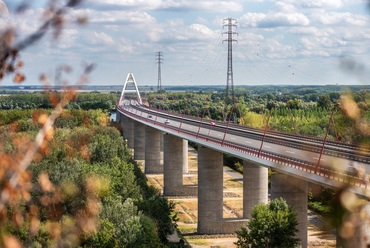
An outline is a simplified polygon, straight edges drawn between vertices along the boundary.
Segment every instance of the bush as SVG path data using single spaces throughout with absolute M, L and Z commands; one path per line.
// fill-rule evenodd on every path
M 236 232 L 238 240 L 235 244 L 239 247 L 243 248 L 272 247 L 295 247 L 301 239 L 294 238 L 294 237 L 298 231 L 297 227 L 298 223 L 296 219 L 297 214 L 286 202 L 283 198 L 272 200 L 270 204 L 268 205 L 262 203 L 254 207 L 251 216 L 251 218 L 247 225 L 249 232 L 246 227 L 241 227 L 241 230 Z

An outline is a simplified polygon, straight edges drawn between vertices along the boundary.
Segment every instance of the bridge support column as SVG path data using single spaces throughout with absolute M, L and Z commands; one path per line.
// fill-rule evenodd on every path
M 185 157 L 184 163 L 182 169 L 183 169 L 182 172 L 186 174 L 188 173 L 188 140 L 183 139 L 182 141 L 183 143 L 183 153 L 186 154 Z
M 126 115 L 121 114 L 121 125 L 123 132 L 123 139 L 126 140 L 128 135 L 127 136 L 128 117 L 124 116 Z
M 271 199 L 281 198 L 280 197 L 284 198 L 289 205 L 294 208 L 297 213 L 298 229 L 297 238 L 301 239 L 300 244 L 303 248 L 307 248 L 307 223 L 308 225 L 307 216 L 308 192 L 308 182 L 301 179 L 284 174 L 283 173 L 275 172 L 271 177 Z
M 137 160 L 144 160 L 145 158 L 145 125 L 139 122 L 135 121 L 134 128 L 134 159 Z
M 160 140 L 160 159 L 163 160 L 164 158 L 164 134 L 166 133 L 162 132 L 161 131 Z
M 198 150 L 198 221 L 197 232 L 201 234 L 223 234 L 234 233 L 234 231 L 240 229 L 240 225 L 248 223 L 246 219 L 224 219 L 223 216 L 223 154 L 219 152 L 199 145 Z
M 164 140 L 164 184 L 164 195 L 172 196 L 185 195 L 197 195 L 197 187 L 193 185 L 183 185 L 183 170 L 188 161 L 188 155 L 186 147 L 187 149 L 187 140 L 186 142 L 181 138 L 168 134 L 163 134 Z
M 117 109 L 116 112 L 116 117 L 115 122 L 120 123 L 121 123 L 121 114 Z
M 145 129 L 145 173 L 148 174 L 163 173 L 163 166 L 161 166 L 160 161 L 160 156 L 158 156 L 160 153 L 160 136 L 162 135 L 161 131 L 158 130 L 148 126 L 146 126 Z
M 243 217 L 248 219 L 251 217 L 251 213 L 255 205 L 262 203 L 268 204 L 268 168 L 258 165 L 252 162 L 247 161 L 243 161 Z
M 127 140 L 127 144 L 129 148 L 134 149 L 134 120 L 130 118 L 127 118 L 126 127 Z

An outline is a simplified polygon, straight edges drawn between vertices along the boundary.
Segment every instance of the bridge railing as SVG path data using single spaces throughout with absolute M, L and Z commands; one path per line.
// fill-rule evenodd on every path
M 317 141 L 319 140 L 323 142 L 323 138 L 310 135 L 306 134 L 295 134 L 291 132 L 270 129 L 266 129 L 270 132 L 284 134 L 290 136 L 294 135 L 297 138 L 308 141 Z M 336 139 L 328 138 L 327 137 L 327 141 L 329 141 L 334 142 L 337 146 L 344 147 L 350 146 L 353 147 L 358 147 L 366 151 L 370 151 L 370 146 L 365 146 L 358 143 L 353 142 L 349 141 L 345 141 L 341 140 L 337 141 Z M 173 112 L 170 107 L 170 110 L 160 109 L 159 110 L 162 111 L 170 112 L 176 114 L 183 115 L 187 117 L 191 117 L 193 118 L 195 117 L 184 113 Z M 230 125 L 240 126 L 244 127 L 248 127 L 249 126 L 234 123 L 230 123 Z M 253 129 L 257 129 L 263 132 L 264 128 L 253 127 Z M 224 123 L 221 121 L 213 120 L 211 121 L 215 121 L 218 123 Z M 159 109 L 156 109 L 158 108 L 153 108 L 145 104 L 147 107 L 158 110 Z
M 184 130 L 165 124 L 156 121 L 148 118 L 143 117 L 134 113 L 130 112 L 119 106 L 118 109 L 135 119 L 139 119 L 146 122 L 151 123 L 155 125 L 201 140 L 217 145 L 236 151 L 250 155 L 256 157 L 258 157 L 259 150 L 248 146 L 243 146 L 235 144 L 225 141 L 218 140 L 202 134 L 196 134 L 192 132 Z M 295 159 L 277 154 L 275 153 L 262 151 L 259 157 L 269 161 L 287 166 L 310 173 L 314 174 L 315 172 L 316 163 Z M 327 178 L 340 182 L 363 188 L 367 188 L 367 183 L 364 179 L 336 171 L 332 169 L 324 168 L 320 167 L 316 174 L 321 176 Z

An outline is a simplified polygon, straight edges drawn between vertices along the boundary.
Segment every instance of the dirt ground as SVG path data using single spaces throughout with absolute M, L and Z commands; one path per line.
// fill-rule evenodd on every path
M 184 237 L 191 246 L 195 248 L 214 247 L 232 248 L 237 246 L 233 243 L 237 241 L 236 235 L 199 235 L 196 233 L 198 212 L 197 209 L 197 197 L 167 197 L 176 203 L 175 210 L 179 219 L 177 223 L 180 235 Z M 225 172 L 224 174 L 224 218 L 238 218 L 242 217 L 243 213 L 242 203 L 243 187 L 242 183 L 236 180 Z M 309 223 L 308 230 L 308 248 L 335 247 L 336 242 L 336 238 L 332 231 L 323 230 L 311 223 Z M 189 173 L 185 174 L 183 184 L 197 184 L 197 157 L 194 151 L 189 146 Z M 159 189 L 163 192 L 163 174 L 156 174 L 152 175 L 147 175 L 149 184 Z M 142 160 L 139 164 L 143 164 Z

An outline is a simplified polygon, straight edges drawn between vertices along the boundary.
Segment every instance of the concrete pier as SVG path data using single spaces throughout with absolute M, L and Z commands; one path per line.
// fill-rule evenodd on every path
M 145 129 L 145 172 L 146 174 L 150 174 L 163 173 L 163 166 L 161 166 L 160 161 L 160 137 L 162 133 L 162 132 L 158 130 L 148 126 L 146 126 Z
M 308 182 L 295 177 L 290 176 L 279 172 L 275 172 L 271 177 L 271 199 L 281 198 L 280 197 L 284 198 L 289 205 L 294 208 L 297 213 L 298 229 L 297 238 L 301 239 L 299 244 L 303 248 L 307 248 L 307 244 L 308 240 L 307 235 L 307 227 L 308 223 L 307 218 L 308 191 Z
M 197 228 L 198 233 L 206 233 L 208 234 L 221 233 L 213 222 L 223 220 L 223 154 L 217 151 L 206 148 L 199 145 L 198 148 L 198 230 Z
M 165 133 L 161 131 L 160 140 L 160 156 L 161 162 L 164 158 L 164 151 L 163 147 L 164 137 L 163 137 Z
M 240 225 L 248 223 L 246 219 L 224 219 L 223 216 L 223 154 L 217 151 L 200 146 L 198 148 L 198 221 L 197 232 L 201 234 L 226 234 L 233 233 L 240 228 Z
M 183 171 L 186 164 L 187 168 L 188 156 L 187 149 L 183 148 L 188 145 L 183 139 L 169 134 L 164 134 L 164 143 L 163 141 L 164 147 L 164 195 L 170 196 L 189 195 L 197 195 L 197 187 L 194 185 L 183 185 Z
M 188 140 L 183 139 L 182 141 L 183 143 L 183 153 L 186 154 L 183 166 L 183 173 L 187 174 L 188 172 Z
M 128 124 L 128 120 L 129 118 L 122 114 L 121 115 L 121 125 L 123 132 L 123 139 L 126 140 L 127 140 L 128 135 L 127 132 L 128 132 L 127 128 Z
M 145 125 L 139 122 L 135 121 L 134 126 L 134 159 L 137 160 L 144 160 L 145 158 Z
M 268 204 L 268 168 L 258 165 L 248 161 L 243 161 L 243 217 L 250 219 L 252 210 L 255 206 L 261 203 Z
M 130 118 L 127 118 L 126 124 L 126 128 L 127 132 L 126 131 L 127 137 L 127 144 L 129 148 L 134 149 L 134 120 Z
M 118 123 L 121 123 L 121 115 L 122 115 L 117 109 L 116 114 L 116 120 L 114 120 Z

